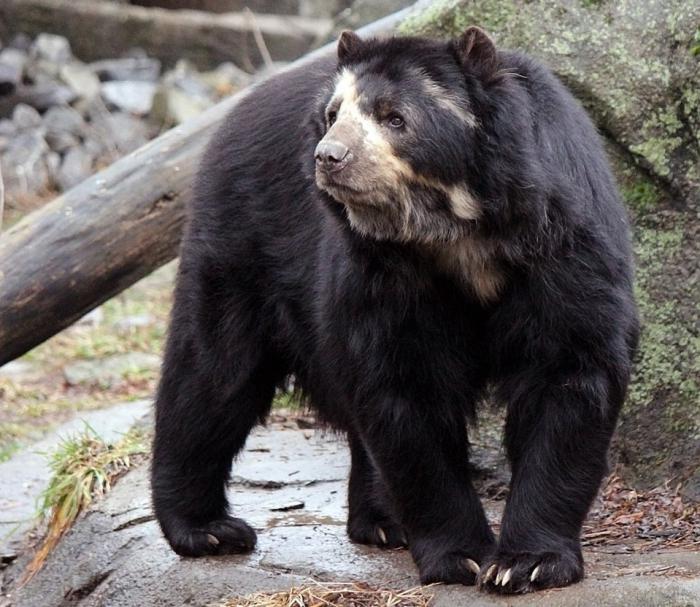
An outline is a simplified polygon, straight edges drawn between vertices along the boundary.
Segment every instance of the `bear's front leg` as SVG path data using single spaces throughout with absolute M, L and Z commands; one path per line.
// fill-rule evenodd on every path
M 584 570 L 580 542 L 581 527 L 591 503 L 607 470 L 606 454 L 615 423 L 621 398 L 611 398 L 613 391 L 602 372 L 560 377 L 541 386 L 524 380 L 520 386 L 510 385 L 513 392 L 522 395 L 509 403 L 505 440 L 512 471 L 511 487 L 504 515 L 497 549 L 492 557 L 482 565 L 478 584 L 487 591 L 510 594 L 569 585 L 582 579 Z
M 493 550 L 494 540 L 479 499 L 471 483 L 468 462 L 468 447 L 464 414 L 458 407 L 454 411 L 431 403 L 423 405 L 401 397 L 383 397 L 363 405 L 358 416 L 359 435 L 393 496 L 400 521 L 407 534 L 408 543 L 423 583 L 443 582 L 470 585 L 475 583 L 479 566 Z
M 175 552 L 189 557 L 248 552 L 255 548 L 256 532 L 243 520 L 231 516 L 225 490 L 233 458 L 240 452 L 253 426 L 265 417 L 271 405 L 276 384 L 283 375 L 277 358 L 267 346 L 262 331 L 263 324 L 256 314 L 257 308 L 243 290 L 244 281 L 230 271 L 224 278 L 214 274 L 212 267 L 197 268 L 185 254 L 181 262 L 181 269 L 156 405 L 156 419 L 152 466 L 152 488 L 154 512 L 164 535 Z M 209 283 L 220 285 L 232 283 L 237 286 L 228 290 L 229 298 L 223 297 L 221 289 L 207 289 Z

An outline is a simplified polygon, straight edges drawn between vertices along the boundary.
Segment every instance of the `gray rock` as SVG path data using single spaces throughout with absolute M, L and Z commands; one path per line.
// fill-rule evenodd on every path
M 93 72 L 103 81 L 119 80 L 136 81 L 156 82 L 160 76 L 161 64 L 159 60 L 147 57 L 139 56 L 114 59 L 110 59 L 94 62 L 89 65 Z
M 344 29 L 355 29 L 414 4 L 415 0 L 354 0 L 351 5 L 339 14 L 336 21 L 336 26 L 334 30 L 334 36 Z
M 79 96 L 88 99 L 95 99 L 100 93 L 101 87 L 99 78 L 95 74 L 88 66 L 75 62 L 62 66 L 59 73 L 62 81 L 67 85 Z
M 51 149 L 56 152 L 62 154 L 71 148 L 80 144 L 80 140 L 73 134 L 63 131 L 55 131 L 50 133 L 46 133 L 45 138 Z
M 167 125 L 176 125 L 184 122 L 200 114 L 213 105 L 214 101 L 206 98 L 190 95 L 176 86 L 163 84 L 159 88 L 154 98 L 152 115 L 153 119 L 160 123 Z
M 11 120 L 7 119 L 0 119 L 0 152 L 6 150 L 9 145 L 16 135 L 17 131 L 17 127 Z
M 8 46 L 8 48 L 19 50 L 25 53 L 29 53 L 31 49 L 33 42 L 30 36 L 23 33 L 19 33 L 13 37 Z
M 232 63 L 227 62 L 220 65 L 214 70 L 202 73 L 199 76 L 202 81 L 214 90 L 217 95 L 226 95 L 246 87 L 252 80 L 252 76 Z
M 233 468 L 235 473 L 227 492 L 237 516 L 243 516 L 258 532 L 258 548 L 249 554 L 182 560 L 169 549 L 152 514 L 148 465 L 140 466 L 121 479 L 110 494 L 79 518 L 47 560 L 45 567 L 27 584 L 11 593 L 16 607 L 124 607 L 202 605 L 260 591 L 272 591 L 308 584 L 314 579 L 326 582 L 359 580 L 378 587 L 407 588 L 419 585 L 416 569 L 407 550 L 386 551 L 351 543 L 344 532 L 347 513 L 346 493 L 349 459 L 346 445 L 334 437 L 316 433 L 307 440 L 302 433 L 272 424 L 254 431 Z M 486 594 L 475 587 L 436 585 L 426 590 L 435 595 L 435 607 L 501 607 L 506 604 L 521 607 L 619 607 L 624 604 L 639 607 L 696 607 L 700 593 L 700 553 L 691 551 L 663 551 L 632 554 L 586 548 L 587 577 L 583 582 L 556 591 L 532 593 L 518 598 Z M 491 521 L 500 519 L 503 502 L 484 498 L 484 506 Z M 10 570 L 10 578 L 17 579 L 28 557 L 21 555 Z M 304 507 L 286 511 L 271 511 L 271 507 L 295 503 Z
M 12 66 L 18 69 L 22 74 L 28 62 L 28 54 L 24 51 L 17 49 L 8 47 L 0 51 L 0 64 Z
M 24 70 L 28 57 L 25 52 L 11 48 L 6 48 L 0 52 L 0 95 L 7 95 L 13 93 L 21 83 Z
M 102 83 L 101 88 L 102 96 L 106 102 L 122 110 L 138 115 L 145 115 L 150 112 L 153 104 L 153 98 L 156 91 L 156 85 L 150 82 L 134 81 L 111 81 Z
M 92 310 L 80 318 L 76 323 L 78 325 L 94 327 L 99 325 L 103 322 L 104 318 L 104 313 L 102 307 L 97 307 Z
M 16 103 L 24 102 L 40 111 L 46 111 L 52 106 L 69 104 L 75 100 L 78 95 L 68 87 L 52 82 L 46 82 L 38 85 L 19 87 L 15 93 Z
M 21 81 L 22 75 L 22 70 L 14 65 L 5 63 L 0 60 L 0 95 L 8 95 L 14 92 Z
M 82 116 L 73 108 L 69 106 L 57 106 L 49 109 L 43 116 L 43 122 L 47 133 L 60 132 L 69 133 L 78 137 L 84 135 L 86 124 Z
M 77 146 L 69 149 L 65 155 L 56 176 L 56 183 L 63 192 L 79 184 L 92 174 L 93 157 L 81 146 Z
M 47 456 L 56 450 L 63 441 L 84 431 L 87 423 L 104 441 L 112 442 L 116 441 L 147 413 L 151 405 L 150 401 L 135 401 L 126 403 L 120 403 L 103 410 L 78 412 L 73 420 L 63 424 L 36 443 L 19 452 L 8 461 L 0 463 L 0 538 L 0 552 L 13 551 L 26 545 L 23 537 L 32 527 L 35 521 L 37 501 L 52 475 Z M 19 368 L 20 376 L 33 370 Z M 0 371 L 1 374 L 9 365 L 5 365 Z M 0 594 L 0 605 L 5 605 Z
M 112 140 L 118 149 L 123 154 L 127 154 L 137 149 L 146 143 L 149 139 L 149 128 L 146 122 L 132 115 L 125 112 L 115 112 L 107 117 L 106 121 L 111 133 Z
M 19 134 L 11 141 L 3 154 L 3 174 L 6 190 L 13 193 L 34 193 L 42 191 L 48 187 L 50 180 L 50 176 L 45 160 L 45 155 L 49 149 L 41 132 L 37 131 L 29 131 Z
M 0 367 L 0 378 L 2 378 L 16 381 L 19 380 L 25 380 L 41 374 L 42 372 L 41 368 L 35 363 L 20 359 L 12 361 Z
M 58 175 L 61 167 L 62 161 L 61 155 L 57 152 L 51 149 L 44 157 L 46 167 L 48 172 L 50 184 L 54 186 L 58 185 Z
M 61 154 L 80 143 L 80 139 L 85 133 L 87 126 L 82 117 L 76 110 L 69 106 L 56 106 L 49 109 L 43 116 L 43 121 L 45 132 L 45 138 L 51 149 Z
M 153 324 L 155 321 L 154 316 L 147 314 L 128 316 L 121 319 L 114 323 L 115 328 L 121 331 L 127 331 L 133 328 L 139 328 L 148 326 Z
M 66 381 L 71 385 L 87 385 L 110 386 L 120 383 L 127 375 L 146 371 L 151 372 L 157 370 L 160 365 L 160 357 L 152 354 L 136 352 L 125 354 L 115 355 L 104 359 L 81 361 L 67 365 L 63 371 Z
M 13 122 L 19 130 L 24 130 L 33 129 L 42 125 L 42 118 L 38 111 L 33 107 L 24 103 L 19 103 L 15 108 L 13 112 L 12 119 Z
M 32 48 L 32 52 L 34 56 L 54 64 L 61 64 L 69 61 L 72 57 L 71 47 L 69 42 L 65 37 L 46 33 L 40 33 L 37 37 Z

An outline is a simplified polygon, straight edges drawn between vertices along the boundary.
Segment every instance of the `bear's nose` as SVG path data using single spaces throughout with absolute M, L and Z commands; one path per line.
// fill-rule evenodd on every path
M 317 165 L 324 170 L 330 172 L 334 172 L 342 169 L 347 164 L 349 148 L 340 142 L 332 140 L 321 140 L 317 146 L 315 152 L 315 157 Z

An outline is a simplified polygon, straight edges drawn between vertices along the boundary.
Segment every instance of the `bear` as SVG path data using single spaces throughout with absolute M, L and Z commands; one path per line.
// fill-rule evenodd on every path
M 488 34 L 474 25 L 452 40 L 399 36 L 364 39 L 349 31 L 340 35 L 336 56 L 323 56 L 258 84 L 234 108 L 204 152 L 189 207 L 159 388 L 152 465 L 153 507 L 164 536 L 177 554 L 192 557 L 246 552 L 255 549 L 256 533 L 244 520 L 233 516 L 225 492 L 232 463 L 255 425 L 265 422 L 276 390 L 292 377 L 321 421 L 347 435 L 350 452 L 347 534 L 354 543 L 409 549 L 422 581 L 475 585 L 487 592 L 520 593 L 575 583 L 584 573 L 579 532 L 608 467 L 607 453 L 631 373 L 638 336 L 629 225 L 600 138 L 583 108 L 547 68 L 523 53 L 497 48 Z M 504 445 L 512 475 L 499 535 L 493 534 L 471 480 L 469 428 L 486 402 L 505 409 Z

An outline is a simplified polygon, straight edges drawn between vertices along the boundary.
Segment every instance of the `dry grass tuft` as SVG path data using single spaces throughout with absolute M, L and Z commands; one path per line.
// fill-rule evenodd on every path
M 362 583 L 316 583 L 303 587 L 294 587 L 287 591 L 272 593 L 259 592 L 246 597 L 232 599 L 219 603 L 214 607 L 428 607 L 433 597 L 427 593 L 425 588 L 419 587 L 401 591 L 386 589 L 378 589 Z
M 132 430 L 115 444 L 107 444 L 100 439 L 91 428 L 87 426 L 80 435 L 67 438 L 50 457 L 51 481 L 43 493 L 39 516 L 48 523 L 42 543 L 24 572 L 21 584 L 25 584 L 40 570 L 48 556 L 79 515 L 94 499 L 103 495 L 109 491 L 113 482 L 127 471 L 137 460 L 141 460 L 147 449 L 145 436 L 142 431 Z

